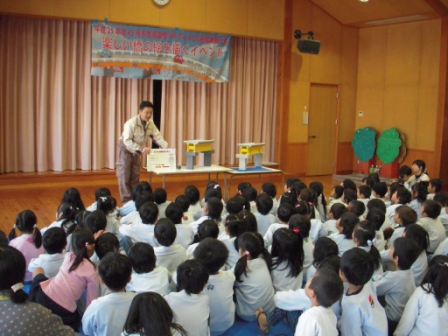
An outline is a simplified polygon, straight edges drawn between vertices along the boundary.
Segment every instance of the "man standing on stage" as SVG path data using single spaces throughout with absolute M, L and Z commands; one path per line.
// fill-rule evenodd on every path
M 153 104 L 148 101 L 142 101 L 140 105 L 138 115 L 130 119 L 125 123 L 123 133 L 119 140 L 117 151 L 116 173 L 118 178 L 119 188 L 122 204 L 124 204 L 132 199 L 132 191 L 135 185 L 139 182 L 141 163 L 141 155 L 147 155 L 150 151 L 150 147 L 144 147 L 148 136 L 152 138 L 161 148 L 167 148 L 168 144 L 165 140 L 157 127 L 152 120 L 153 110 Z

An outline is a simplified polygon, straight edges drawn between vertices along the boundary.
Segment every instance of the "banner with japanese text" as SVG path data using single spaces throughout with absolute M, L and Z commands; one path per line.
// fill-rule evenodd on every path
M 149 78 L 163 80 L 174 80 L 208 82 L 229 82 L 230 35 L 209 34 L 185 31 L 177 29 L 165 29 L 122 25 L 99 22 L 92 22 L 92 52 L 91 75 L 126 78 Z

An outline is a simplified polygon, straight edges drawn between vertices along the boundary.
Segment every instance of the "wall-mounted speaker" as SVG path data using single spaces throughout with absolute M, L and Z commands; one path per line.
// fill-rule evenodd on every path
M 318 54 L 320 49 L 320 41 L 311 39 L 300 39 L 297 46 L 298 50 L 303 53 Z

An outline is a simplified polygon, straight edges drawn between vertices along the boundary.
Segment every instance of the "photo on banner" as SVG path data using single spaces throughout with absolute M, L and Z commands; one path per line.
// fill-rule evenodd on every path
M 91 75 L 122 78 L 148 78 L 160 80 L 174 80 L 204 82 L 229 82 L 230 35 L 210 34 L 173 29 L 165 29 L 123 25 L 92 21 L 92 46 Z

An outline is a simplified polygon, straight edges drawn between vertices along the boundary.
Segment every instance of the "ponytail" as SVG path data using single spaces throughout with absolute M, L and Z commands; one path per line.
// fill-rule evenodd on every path
M 16 238 L 17 237 L 16 234 L 15 230 L 16 228 L 16 224 L 14 224 L 14 225 L 9 233 L 8 238 L 9 242 Z
M 377 248 L 374 246 L 374 242 L 371 242 L 371 244 L 369 254 L 371 257 L 374 264 L 374 270 L 377 270 L 382 266 L 380 262 L 381 257 L 379 252 Z
M 243 255 L 245 256 L 240 257 L 240 258 L 236 264 L 235 267 L 235 276 L 237 281 L 239 282 L 243 282 L 243 280 L 241 280 L 241 276 L 244 272 L 244 274 L 247 278 L 247 268 L 248 254 Z
M 92 264 L 95 269 L 96 269 L 95 263 L 94 265 L 89 258 L 88 252 L 94 248 L 93 244 L 95 242 L 93 234 L 90 230 L 84 228 L 80 228 L 73 233 L 72 240 L 72 245 L 75 257 L 69 270 L 69 273 L 76 270 L 79 266 L 85 259 Z
M 74 204 L 65 202 L 60 204 L 57 210 L 58 216 L 60 212 L 61 213 L 62 213 L 61 217 L 58 218 L 59 221 L 62 220 L 61 226 L 67 234 L 68 236 L 68 229 L 71 227 L 67 227 L 71 222 L 72 226 L 75 220 L 76 212 L 75 206 Z
M 42 236 L 40 231 L 37 226 L 37 218 L 33 211 L 29 210 L 24 210 L 19 213 L 16 218 L 16 222 L 10 232 L 8 237 L 10 241 L 15 238 L 16 238 L 16 234 L 15 229 L 19 229 L 22 233 L 31 234 L 32 232 L 33 238 L 33 243 L 37 249 L 42 246 Z
M 265 258 L 264 247 L 263 238 L 258 233 L 248 232 L 244 232 L 238 239 L 238 245 L 240 250 L 244 251 L 244 255 L 239 259 L 235 266 L 235 277 L 238 282 L 243 282 L 240 277 L 244 274 L 247 278 L 247 268 L 248 258 L 250 255 L 253 260 L 259 257 L 261 253 Z M 269 257 L 264 259 L 267 265 L 269 270 L 273 261 Z M 260 237 L 262 238 L 260 242 Z M 267 255 L 268 254 L 266 250 Z
M 34 244 L 37 249 L 39 249 L 42 245 L 42 235 L 37 225 L 36 224 L 34 225 L 33 240 Z
M 355 226 L 353 235 L 359 242 L 359 246 L 366 247 L 370 248 L 368 252 L 373 262 L 375 271 L 381 267 L 381 261 L 380 263 L 381 258 L 380 254 L 378 250 L 374 245 L 376 241 L 376 236 L 375 225 L 372 223 L 367 221 L 363 221 Z
M 421 286 L 425 292 L 434 294 L 440 308 L 442 307 L 447 299 L 448 293 L 448 282 L 446 281 L 448 278 L 448 257 L 443 255 L 436 255 L 429 263 L 429 268 Z
M 425 202 L 427 199 L 428 192 L 427 187 L 428 189 L 428 183 L 423 181 L 422 181 L 415 183 L 412 187 L 412 191 L 418 194 L 417 195 L 415 198 L 416 199 L 421 203 Z

